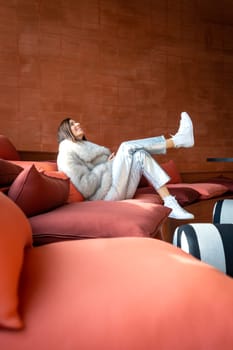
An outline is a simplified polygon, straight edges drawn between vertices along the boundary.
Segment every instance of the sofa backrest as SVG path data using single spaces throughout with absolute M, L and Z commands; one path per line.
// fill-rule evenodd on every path
M 0 158 L 8 160 L 20 160 L 20 156 L 12 142 L 4 135 L 0 135 Z

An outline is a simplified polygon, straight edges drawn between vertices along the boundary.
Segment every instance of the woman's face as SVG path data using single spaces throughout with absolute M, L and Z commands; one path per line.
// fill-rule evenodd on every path
M 74 136 L 77 140 L 82 140 L 84 135 L 84 132 L 80 125 L 80 123 L 75 121 L 71 119 L 69 122 L 70 124 L 71 131 Z

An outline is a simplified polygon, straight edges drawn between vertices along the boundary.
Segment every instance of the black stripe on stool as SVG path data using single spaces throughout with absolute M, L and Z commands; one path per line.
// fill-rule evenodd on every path
M 215 224 L 215 225 L 217 228 L 221 237 L 224 249 L 225 257 L 226 269 L 226 273 L 231 276 L 233 277 L 233 224 Z
M 217 202 L 214 209 L 213 222 L 215 224 L 220 223 L 221 214 L 223 202 L 225 200 L 221 200 L 217 201 Z
M 199 259 L 201 259 L 201 257 L 198 240 L 195 230 L 191 225 L 185 224 L 187 225 L 182 225 L 178 228 L 177 233 L 177 246 L 181 248 L 181 239 L 182 231 L 185 235 L 188 242 L 189 249 L 189 253 Z

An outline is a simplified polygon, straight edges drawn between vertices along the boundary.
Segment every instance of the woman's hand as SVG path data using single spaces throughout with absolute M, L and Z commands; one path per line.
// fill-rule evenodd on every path
M 113 154 L 112 152 L 108 158 L 108 161 L 112 160 L 115 156 L 115 155 L 114 151 Z

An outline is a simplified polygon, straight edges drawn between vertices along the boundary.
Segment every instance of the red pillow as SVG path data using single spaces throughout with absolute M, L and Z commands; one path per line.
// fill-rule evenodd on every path
M 12 183 L 18 175 L 23 169 L 23 168 L 6 160 L 2 159 L 0 159 L 0 186 L 7 186 L 12 184 Z
M 170 180 L 168 183 L 169 184 L 181 183 L 182 181 L 181 176 L 175 163 L 173 160 L 168 160 L 170 161 L 161 164 L 161 166 L 165 172 L 169 175 L 171 179 Z
M 233 192 L 233 179 L 231 178 L 226 177 L 222 175 L 216 177 L 214 177 L 207 180 L 205 180 L 205 182 L 214 183 L 220 184 L 226 186 L 229 192 Z
M 18 313 L 18 285 L 24 257 L 24 248 L 32 245 L 32 234 L 30 224 L 18 206 L 4 194 L 0 193 L 0 220 L 1 224 L 0 235 L 0 327 L 15 329 L 21 328 L 23 324 Z
M 170 184 L 181 183 L 182 181 L 182 179 L 177 167 L 174 161 L 172 160 L 168 160 L 170 161 L 160 164 L 160 165 L 165 172 L 167 173 L 170 178 L 169 182 L 166 184 Z M 138 186 L 139 188 L 142 187 L 152 186 L 150 182 L 142 175 Z
M 208 199 L 216 197 L 221 195 L 227 192 L 227 187 L 221 184 L 209 183 L 183 183 L 179 184 L 174 184 L 168 185 L 168 188 L 170 192 L 172 188 L 188 188 L 192 189 L 196 191 L 200 194 L 200 199 Z
M 172 184 L 167 186 L 171 195 L 175 196 L 180 205 L 183 206 L 190 204 L 194 202 L 200 198 L 200 193 L 195 190 L 194 189 L 185 187 L 181 184 Z M 162 204 L 163 202 L 161 198 L 153 187 L 146 187 L 142 188 L 138 188 L 135 194 L 134 198 L 146 201 L 148 202 Z
M 34 245 L 40 245 L 48 243 L 67 240 L 71 240 L 92 238 L 137 236 L 140 237 L 154 237 L 158 234 L 162 224 L 165 222 L 171 210 L 163 205 L 144 202 L 136 199 L 131 200 L 113 201 L 85 201 L 77 203 L 71 203 L 58 208 L 45 214 L 32 217 L 30 221 L 32 228 Z
M 69 179 L 63 179 L 53 178 L 44 174 L 36 169 L 35 165 L 30 165 L 32 166 L 26 168 L 20 173 L 11 186 L 8 193 L 8 196 L 15 201 L 24 212 L 27 216 L 31 216 L 39 214 L 45 212 L 62 205 L 67 201 L 69 192 Z
M 183 206 L 188 205 L 195 202 L 196 201 L 200 198 L 200 193 L 194 189 L 193 188 L 183 187 L 176 187 L 178 188 L 173 187 L 171 188 L 168 186 L 170 194 L 176 197 L 177 200 L 180 205 Z
M 67 201 L 67 203 L 78 202 L 85 200 L 85 199 L 81 193 L 77 189 L 70 180 L 70 184 L 69 195 Z M 45 173 L 46 175 L 58 178 L 65 179 L 70 179 L 61 171 L 46 171 Z

